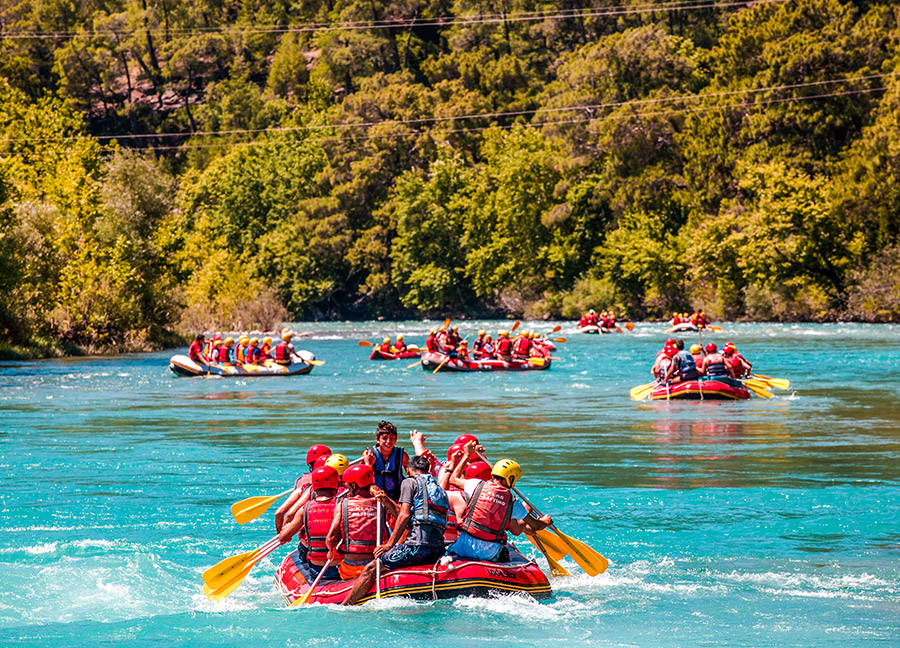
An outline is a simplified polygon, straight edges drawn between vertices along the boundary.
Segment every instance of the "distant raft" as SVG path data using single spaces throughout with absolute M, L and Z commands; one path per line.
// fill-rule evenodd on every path
M 419 358 L 421 355 L 421 350 L 417 347 L 411 346 L 401 353 L 386 353 L 380 350 L 378 346 L 375 346 L 370 355 L 370 360 L 387 360 L 408 359 Z
M 622 333 L 621 329 L 614 328 L 612 329 L 595 325 L 590 325 L 582 327 L 576 329 L 575 333 L 592 334 L 603 334 Z
M 527 371 L 548 369 L 551 365 L 551 359 L 547 357 L 531 357 L 526 360 L 514 359 L 509 362 L 497 359 L 465 360 L 448 356 L 442 353 L 424 352 L 421 362 L 423 369 L 432 371 L 440 367 L 440 371 L 468 372 L 481 371 Z
M 383 574 L 381 580 L 381 594 L 383 598 L 401 596 L 416 599 L 434 600 L 466 596 L 486 597 L 497 594 L 523 593 L 540 600 L 553 595 L 547 577 L 533 561 L 527 559 L 510 546 L 510 563 L 498 563 L 458 559 L 445 564 L 439 563 L 398 569 Z M 276 587 L 288 606 L 296 606 L 310 587 L 297 565 L 298 556 L 296 551 L 284 558 L 276 574 Z M 354 580 L 321 581 L 314 589 L 307 602 L 322 604 L 340 604 L 354 585 Z M 372 588 L 359 600 L 360 604 L 376 599 L 376 587 L 373 582 Z
M 287 366 L 278 364 L 272 360 L 267 360 L 264 365 L 241 364 L 212 364 L 208 365 L 196 363 L 185 355 L 175 355 L 170 360 L 169 367 L 176 375 L 189 377 L 204 376 L 239 377 L 290 376 L 308 374 L 312 369 L 315 356 L 307 351 L 301 350 L 297 352 L 293 363 Z
M 750 391 L 739 381 L 723 380 L 699 380 L 685 382 L 672 385 L 658 385 L 651 391 L 650 400 L 745 400 L 751 397 Z
M 698 327 L 690 322 L 683 322 L 676 325 L 670 327 L 667 331 L 667 333 L 690 332 L 696 332 L 700 330 Z

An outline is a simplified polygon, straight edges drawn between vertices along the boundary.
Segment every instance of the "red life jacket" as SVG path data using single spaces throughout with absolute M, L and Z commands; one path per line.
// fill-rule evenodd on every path
M 306 487 L 311 485 L 312 473 L 305 473 L 296 479 L 294 487 L 295 490 L 300 489 L 305 490 L 305 486 Z
M 307 540 L 309 562 L 324 564 L 327 560 L 328 552 L 325 540 L 333 520 L 336 503 L 336 497 L 324 502 L 317 501 L 313 498 L 305 505 L 303 527 Z
M 198 340 L 194 340 L 191 345 L 189 349 L 189 356 L 192 361 L 203 363 L 203 350 L 202 346 Z
M 462 523 L 458 525 L 459 529 L 476 538 L 505 544 L 507 539 L 505 532 L 511 518 L 513 506 L 513 497 L 509 489 L 494 482 L 494 481 L 480 483 L 476 488 L 467 506 Z
M 405 352 L 407 348 L 407 346 L 404 342 L 400 341 L 398 341 L 394 343 L 395 352 L 399 354 Z
M 498 355 L 509 356 L 512 352 L 512 341 L 506 337 L 501 337 L 497 344 L 497 351 Z
M 429 352 L 437 352 L 437 346 L 434 334 L 429 334 L 425 341 L 426 347 Z
M 275 362 L 289 364 L 291 361 L 290 343 L 282 341 L 275 347 Z
M 390 355 L 392 354 L 391 347 L 390 343 L 382 343 L 378 348 L 381 353 Z
M 260 363 L 266 360 L 271 358 L 271 345 L 264 344 L 258 349 L 260 350 L 259 361 Z
M 515 349 L 515 353 L 524 357 L 527 357 L 531 346 L 531 339 L 523 337 L 516 341 Z
M 229 348 L 224 344 L 220 344 L 216 350 L 216 358 L 218 362 L 223 363 L 231 363 Z
M 344 497 L 341 504 L 341 526 L 343 537 L 342 549 L 346 553 L 370 554 L 375 550 L 377 539 L 377 504 L 375 498 L 351 497 Z
M 249 347 L 245 358 L 245 362 L 253 364 L 258 364 L 260 361 L 260 349 L 257 347 L 253 347 Z

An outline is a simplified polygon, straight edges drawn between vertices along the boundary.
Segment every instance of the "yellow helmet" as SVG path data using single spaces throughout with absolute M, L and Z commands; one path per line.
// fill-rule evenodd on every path
M 271 337 L 266 337 L 265 339 L 264 337 L 263 343 L 266 344 L 271 345 L 273 340 L 272 339 Z
M 501 337 L 507 337 L 509 334 L 510 333 L 506 330 L 500 330 L 497 334 Z
M 436 329 L 432 328 L 431 330 L 430 328 L 430 334 L 434 334 L 436 333 Z
M 383 343 L 390 343 L 390 339 L 389 337 L 385 337 L 383 340 Z
M 458 331 L 458 325 L 454 325 L 452 328 L 452 331 Z
M 484 336 L 486 334 L 485 330 L 479 330 L 478 333 L 479 336 Z
M 249 337 L 245 335 L 241 335 L 239 339 L 239 343 L 245 344 L 249 342 Z
M 402 341 L 403 339 L 403 335 L 401 334 L 396 336 L 398 337 L 396 338 L 398 341 Z
M 293 334 L 291 334 L 293 333 L 289 331 L 283 334 L 282 335 L 282 340 L 287 341 L 291 339 Z
M 521 477 L 522 473 L 520 465 L 516 462 L 510 459 L 503 459 L 494 464 L 491 472 L 492 476 L 504 478 L 510 488 L 514 487 L 516 481 Z
M 339 454 L 332 454 L 325 460 L 325 465 L 333 468 L 342 476 L 344 472 L 349 466 L 349 462 L 345 455 Z
M 227 346 L 232 346 L 234 342 L 233 338 L 232 337 L 228 337 L 222 342 Z
M 258 346 L 259 341 L 258 338 L 255 337 L 249 340 L 249 344 L 254 347 Z

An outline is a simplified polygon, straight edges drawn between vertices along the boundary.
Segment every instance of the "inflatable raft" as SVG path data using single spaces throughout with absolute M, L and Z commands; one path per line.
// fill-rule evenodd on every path
M 740 381 L 722 380 L 699 380 L 697 381 L 690 381 L 673 385 L 659 385 L 654 388 L 650 395 L 650 400 L 738 400 L 749 399 L 751 395 L 747 389 Z
M 593 334 L 604 334 L 619 333 L 622 331 L 617 329 L 612 329 L 595 325 L 591 325 L 575 329 L 576 333 Z
M 458 358 L 452 358 L 448 360 L 446 355 L 441 353 L 424 352 L 421 362 L 423 369 L 434 371 L 441 364 L 440 371 L 470 372 L 475 371 L 524 371 L 549 369 L 552 360 L 547 357 L 533 357 L 526 360 L 515 359 L 508 362 L 496 359 L 468 360 L 462 360 Z
M 404 352 L 398 354 L 394 353 L 385 353 L 379 350 L 378 346 L 373 348 L 369 360 L 390 360 L 416 358 L 421 357 L 421 351 L 418 347 L 412 346 L 408 347 Z
M 271 360 L 266 361 L 265 365 L 239 364 L 229 364 L 225 365 L 213 364 L 208 365 L 195 363 L 187 355 L 175 355 L 170 360 L 169 367 L 176 375 L 183 376 L 257 377 L 270 376 L 289 376 L 307 374 L 313 369 L 311 361 L 315 360 L 315 356 L 310 352 L 301 350 L 297 352 L 297 356 L 292 364 L 288 366 L 280 365 Z
M 444 563 L 447 558 L 436 564 L 412 567 L 381 573 L 381 597 L 403 596 L 415 599 L 437 600 L 463 596 L 486 597 L 495 593 L 525 593 L 536 599 L 547 599 L 553 594 L 546 576 L 532 560 L 528 560 L 510 547 L 511 563 L 497 563 L 467 560 L 454 560 Z M 296 606 L 310 587 L 297 565 L 298 556 L 296 550 L 285 558 L 276 573 L 276 587 L 288 606 Z M 353 580 L 322 581 L 314 588 L 308 603 L 337 604 L 342 602 L 354 584 Z M 371 590 L 360 599 L 360 604 L 376 598 L 376 588 L 374 582 Z
M 690 332 L 696 332 L 700 329 L 695 325 L 689 322 L 682 322 L 682 323 L 672 326 L 667 330 L 667 333 Z

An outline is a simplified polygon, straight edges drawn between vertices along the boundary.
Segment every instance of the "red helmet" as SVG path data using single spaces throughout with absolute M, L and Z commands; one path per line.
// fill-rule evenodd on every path
M 312 445 L 308 451 L 306 457 L 306 464 L 314 464 L 318 458 L 324 456 L 326 457 L 332 454 L 331 450 L 326 445 Z
M 460 444 L 462 447 L 473 441 L 478 445 L 478 440 L 474 435 L 468 434 L 461 434 L 456 438 L 455 444 Z
M 489 481 L 491 478 L 491 473 L 492 467 L 488 464 L 482 461 L 476 461 L 471 463 L 466 467 L 464 475 L 466 479 L 478 478 L 484 481 Z
M 352 466 L 346 469 L 342 477 L 345 484 L 356 484 L 360 489 L 374 484 L 374 472 L 371 466 L 362 464 Z
M 323 455 L 316 459 L 313 466 L 313 470 L 324 467 L 329 455 L 327 456 Z
M 330 488 L 337 489 L 339 484 L 339 475 L 335 469 L 329 466 L 323 466 L 312 471 L 312 489 L 316 490 L 324 488 Z
M 664 350 L 665 355 L 668 357 L 672 357 L 678 353 L 677 347 L 673 346 L 666 346 Z
M 458 450 L 463 450 L 465 444 L 455 443 L 449 447 L 447 453 L 447 460 L 450 461 L 454 453 Z
M 665 346 L 675 346 L 676 342 L 676 340 L 672 338 L 670 338 L 665 341 Z
M 716 353 L 717 351 L 717 345 L 711 342 L 705 345 L 705 351 L 708 353 Z
M 728 354 L 736 352 L 736 348 L 734 344 L 730 342 L 726 342 L 723 346 L 722 350 L 724 354 Z

